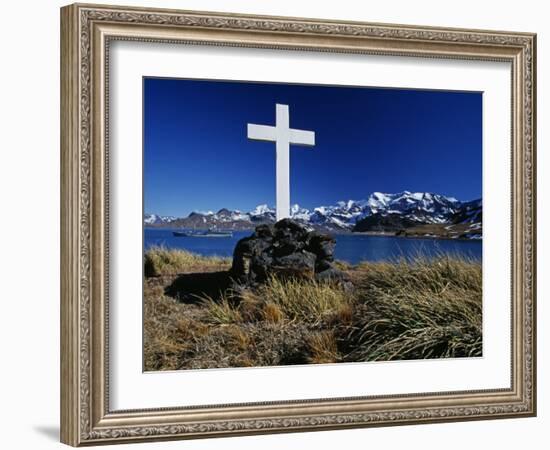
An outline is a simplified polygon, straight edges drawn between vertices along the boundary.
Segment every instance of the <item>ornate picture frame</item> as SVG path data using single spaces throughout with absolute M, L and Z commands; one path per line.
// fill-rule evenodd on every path
M 535 163 L 536 139 L 536 35 L 528 33 L 424 27 L 218 13 L 75 4 L 61 8 L 61 441 L 74 446 L 158 440 L 320 430 L 375 426 L 534 416 L 536 412 L 536 171 Z M 397 56 L 473 61 L 503 61 L 511 65 L 511 228 L 511 384 L 509 388 L 322 399 L 294 400 L 131 410 L 113 410 L 110 406 L 109 375 L 109 182 L 109 87 L 108 70 L 111 44 L 116 41 L 129 41 L 267 49 Z

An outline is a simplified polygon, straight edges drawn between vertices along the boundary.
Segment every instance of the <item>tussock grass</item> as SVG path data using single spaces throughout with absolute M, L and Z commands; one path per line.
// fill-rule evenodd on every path
M 262 316 L 263 320 L 274 323 L 281 323 L 284 319 L 284 313 L 280 307 L 277 303 L 268 302 L 263 305 Z
M 239 310 L 225 293 L 220 298 L 216 300 L 209 296 L 199 297 L 199 299 L 203 307 L 206 308 L 206 318 L 210 323 L 219 324 L 231 324 L 238 323 L 243 321 L 243 317 Z
M 207 310 L 208 318 L 212 323 L 225 324 L 242 322 L 245 318 L 249 321 L 266 320 L 275 323 L 283 321 L 297 321 L 312 324 L 318 324 L 330 316 L 346 308 L 351 301 L 348 293 L 339 285 L 300 279 L 282 279 L 272 275 L 264 285 L 260 286 L 256 291 L 244 291 L 237 300 L 231 297 L 233 293 L 229 291 L 216 300 L 206 295 L 198 297 L 201 303 Z
M 191 348 L 193 341 L 209 332 L 209 326 L 202 321 L 194 319 L 193 311 L 178 303 L 172 298 L 164 296 L 162 287 L 158 286 L 154 287 L 146 286 L 144 298 L 144 370 L 174 370 L 181 367 L 181 357 L 183 353 Z
M 330 315 L 349 303 L 350 297 L 343 287 L 339 285 L 300 279 L 282 279 L 272 276 L 267 282 L 258 289 L 257 295 L 273 309 L 275 305 L 285 317 L 292 321 L 301 321 L 312 324 L 318 324 Z
M 430 259 L 420 256 L 410 259 L 402 258 L 389 262 L 364 262 L 358 265 L 352 273 L 358 276 L 357 281 L 363 285 L 370 283 L 374 283 L 381 288 L 392 288 L 402 286 L 411 290 L 439 292 L 446 286 L 459 287 L 476 292 L 481 292 L 481 264 L 477 261 L 455 256 L 443 255 Z
M 154 262 L 156 269 L 164 276 L 145 278 L 145 369 L 149 370 L 280 365 L 480 356 L 482 349 L 482 287 L 481 264 L 476 261 L 442 255 L 434 259 L 417 258 L 355 265 L 342 264 L 351 280 L 351 285 L 272 277 L 264 284 L 253 288 L 236 287 L 224 291 L 218 296 L 199 295 L 195 303 L 181 303 L 165 294 L 166 284 L 175 279 L 174 273 L 189 273 L 198 267 L 213 271 L 229 266 L 229 262 L 219 258 L 206 258 L 186 255 L 169 255 L 165 249 L 155 249 L 154 258 L 165 259 L 165 263 Z
M 152 247 L 144 254 L 144 272 L 146 277 L 151 277 L 167 275 L 172 275 L 187 272 L 206 272 L 222 270 L 228 270 L 231 266 L 231 259 L 219 257 L 206 257 L 182 250 L 172 250 L 161 247 Z
M 481 355 L 482 341 L 482 280 L 481 265 L 472 261 L 442 256 L 434 260 L 416 259 L 412 261 L 402 260 L 396 263 L 365 263 L 360 265 L 354 275 L 356 282 L 358 312 L 355 316 L 354 324 L 347 337 L 351 349 L 348 359 L 361 361 L 476 356 Z
M 322 331 L 314 332 L 306 338 L 309 352 L 308 362 L 315 364 L 326 363 L 335 363 L 341 361 L 342 357 L 339 351 L 336 337 L 332 330 L 326 330 Z

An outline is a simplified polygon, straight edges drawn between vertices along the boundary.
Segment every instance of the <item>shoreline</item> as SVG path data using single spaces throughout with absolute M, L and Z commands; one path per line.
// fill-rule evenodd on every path
M 376 231 L 368 231 L 356 232 L 343 230 L 333 231 L 317 230 L 336 236 L 342 235 L 347 236 L 361 236 L 384 237 L 391 237 L 407 239 L 420 239 L 443 240 L 455 241 L 478 242 L 482 243 L 484 237 L 478 238 L 450 237 L 446 236 L 426 235 L 414 235 L 398 234 L 394 232 Z M 178 227 L 155 226 L 144 225 L 143 230 L 156 230 L 177 231 L 182 229 Z M 228 230 L 234 232 L 247 232 L 254 233 L 254 228 L 250 229 Z M 194 228 L 188 230 L 206 230 L 206 228 Z
M 457 241 L 478 242 L 482 243 L 483 238 L 476 239 L 472 238 L 453 237 L 441 236 L 433 236 L 425 235 L 427 236 L 419 235 L 400 235 L 395 233 L 385 232 L 376 232 L 371 231 L 367 232 L 353 232 L 349 233 L 351 235 L 364 235 L 376 237 L 391 237 L 407 239 L 421 239 L 444 240 Z M 340 233 L 343 234 L 348 234 L 348 233 Z

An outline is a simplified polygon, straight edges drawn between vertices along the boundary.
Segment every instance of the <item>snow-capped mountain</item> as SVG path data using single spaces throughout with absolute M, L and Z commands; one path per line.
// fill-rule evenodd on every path
M 256 206 L 256 208 L 252 211 L 250 213 L 251 216 L 260 216 L 265 215 L 272 214 L 276 213 L 274 208 L 270 208 L 267 204 L 263 204 Z
M 144 214 L 144 223 L 148 225 L 159 224 L 164 224 L 169 223 L 174 220 L 176 219 L 176 217 L 170 216 L 161 216 L 154 214 Z
M 245 220 L 249 220 L 249 214 L 240 212 L 239 210 L 233 211 L 223 208 L 216 213 L 211 215 L 221 222 L 231 222 Z
M 368 201 L 371 207 L 371 213 L 357 219 L 352 231 L 361 232 L 374 232 L 393 233 L 404 236 L 457 238 L 480 239 L 482 235 L 482 203 L 481 199 L 468 202 L 461 202 L 454 198 L 430 193 L 415 193 L 406 192 L 392 195 L 376 193 L 371 196 Z
M 405 191 L 393 194 L 374 192 L 367 199 L 340 201 L 333 205 L 319 206 L 310 210 L 296 204 L 291 206 L 291 218 L 316 228 L 332 231 L 384 231 L 385 227 L 400 229 L 426 224 L 440 225 L 459 224 L 480 224 L 475 229 L 481 229 L 482 209 L 481 200 L 462 202 L 452 197 L 448 197 L 438 194 Z M 153 215 L 146 216 L 146 225 L 172 226 L 191 228 L 218 228 L 238 230 L 251 229 L 261 223 L 271 223 L 275 221 L 275 209 L 263 203 L 249 212 L 234 211 L 224 208 L 215 213 L 211 212 L 193 212 L 187 217 L 166 221 Z
M 468 202 L 462 204 L 460 209 L 457 213 L 453 218 L 454 223 L 482 223 L 482 199 L 472 201 Z
M 406 191 L 401 193 L 389 194 L 377 192 L 373 193 L 365 200 L 339 202 L 333 206 L 323 206 L 315 208 L 310 218 L 310 223 L 346 229 L 353 229 L 357 223 L 366 218 L 377 214 L 383 216 L 396 214 L 413 222 L 424 223 L 447 223 L 453 215 L 460 210 L 462 203 L 454 198 L 431 193 L 414 193 Z

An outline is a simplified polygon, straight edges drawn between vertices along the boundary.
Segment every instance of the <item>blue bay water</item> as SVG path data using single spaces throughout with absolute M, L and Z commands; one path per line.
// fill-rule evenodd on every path
M 443 253 L 481 260 L 482 254 L 482 242 L 480 241 L 421 238 L 406 238 L 391 236 L 376 236 L 360 234 L 335 234 L 336 241 L 335 258 L 352 264 L 356 264 L 362 261 L 386 261 L 402 257 L 411 258 L 420 255 L 428 257 L 432 257 Z M 171 229 L 145 228 L 144 233 L 144 250 L 154 246 L 163 246 L 167 248 L 181 249 L 206 256 L 220 256 L 227 257 L 232 256 L 235 245 L 239 239 L 250 235 L 252 231 L 242 231 L 234 232 L 232 237 L 174 237 Z

